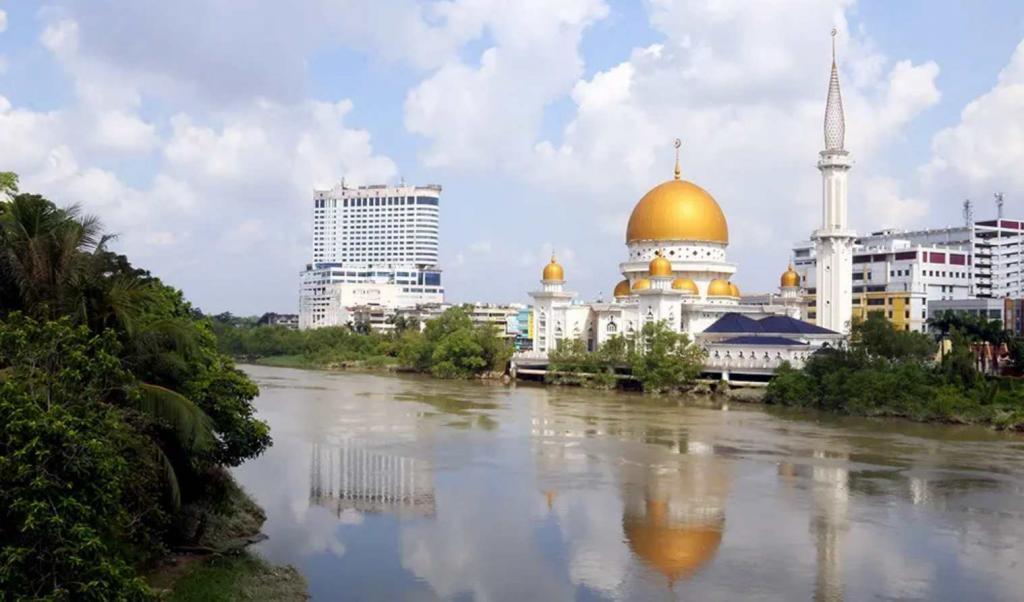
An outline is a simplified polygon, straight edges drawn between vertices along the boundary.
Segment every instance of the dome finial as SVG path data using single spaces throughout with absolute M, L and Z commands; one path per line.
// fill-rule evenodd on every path
M 832 62 L 835 66 L 836 59 L 835 42 L 838 31 L 836 27 L 833 27 L 831 31 L 832 43 Z
M 678 137 L 674 139 L 675 156 L 674 179 L 679 181 L 681 173 L 679 158 L 679 150 L 681 146 L 681 141 Z

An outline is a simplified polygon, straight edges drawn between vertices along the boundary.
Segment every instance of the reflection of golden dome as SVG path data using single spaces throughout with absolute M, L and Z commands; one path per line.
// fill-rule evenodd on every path
M 688 293 L 695 294 L 699 294 L 699 290 L 695 282 L 691 278 L 685 277 L 680 277 L 673 280 L 671 287 L 676 290 L 681 290 Z
M 732 297 L 734 297 L 738 298 L 742 295 L 740 295 L 740 291 L 737 286 L 733 283 L 729 282 L 730 289 L 730 293 Z
M 645 290 L 651 287 L 650 281 L 646 278 L 640 278 L 635 280 L 632 287 L 633 291 Z
M 628 297 L 630 293 L 630 285 L 628 280 L 624 279 L 617 284 L 614 289 L 613 295 L 615 298 Z
M 660 572 L 673 582 L 683 576 L 693 574 L 714 556 L 722 541 L 722 529 L 720 524 L 669 525 L 667 502 L 647 500 L 646 515 L 642 517 L 623 517 L 623 529 L 631 550 L 647 564 Z
M 732 286 L 726 280 L 720 279 L 713 279 L 709 285 L 707 293 L 708 296 L 732 296 Z
M 787 270 L 782 275 L 780 279 L 780 286 L 784 288 L 794 288 L 800 286 L 800 276 L 793 268 L 792 263 L 790 263 Z
M 649 265 L 649 272 L 652 277 L 666 277 L 672 275 L 672 267 L 671 262 L 664 257 L 659 250 Z
M 554 256 L 552 256 L 550 263 L 546 265 L 543 271 L 542 281 L 564 281 L 564 271 L 561 265 L 556 260 Z
M 728 244 L 728 228 L 726 219 L 719 205 L 709 193 L 691 182 L 676 179 L 667 181 L 657 186 L 644 195 L 634 208 L 628 222 L 626 237 L 627 244 L 638 241 L 651 240 L 680 241 L 704 241 Z

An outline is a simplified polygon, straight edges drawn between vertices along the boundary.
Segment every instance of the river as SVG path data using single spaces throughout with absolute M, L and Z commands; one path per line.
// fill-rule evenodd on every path
M 473 600 L 546 601 L 577 600 L 1021 600 L 1024 590 L 1024 437 L 981 429 L 832 417 L 774 411 L 756 405 L 711 403 L 681 406 L 677 401 L 574 389 L 442 381 L 421 377 L 325 372 L 244 366 L 262 389 L 255 406 L 271 426 L 275 444 L 264 455 L 236 469 L 237 478 L 267 511 L 266 540 L 256 549 L 271 562 L 294 565 L 306 576 L 314 600 Z

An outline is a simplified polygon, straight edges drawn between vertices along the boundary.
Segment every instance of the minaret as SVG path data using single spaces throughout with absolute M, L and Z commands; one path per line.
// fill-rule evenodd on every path
M 846 334 L 849 333 L 852 311 L 852 250 L 855 234 L 849 227 L 847 219 L 847 175 L 852 163 L 844 147 L 845 125 L 841 95 L 835 56 L 835 38 L 837 31 L 832 29 L 832 52 L 833 58 L 824 121 L 825 149 L 819 153 L 818 168 L 822 175 L 823 187 L 823 206 L 821 227 L 813 233 L 816 251 L 816 325 Z

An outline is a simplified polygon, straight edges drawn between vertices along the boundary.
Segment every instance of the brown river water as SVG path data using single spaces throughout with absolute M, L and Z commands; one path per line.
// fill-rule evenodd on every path
M 268 537 L 256 550 L 271 562 L 295 565 L 308 580 L 313 600 L 477 600 L 500 601 L 624 600 L 1024 600 L 1024 437 L 985 429 L 868 420 L 779 411 L 757 405 L 693 402 L 565 388 L 441 381 L 421 377 L 325 372 L 244 366 L 261 387 L 258 412 L 272 426 L 273 448 L 235 470 L 238 479 L 266 510 Z

